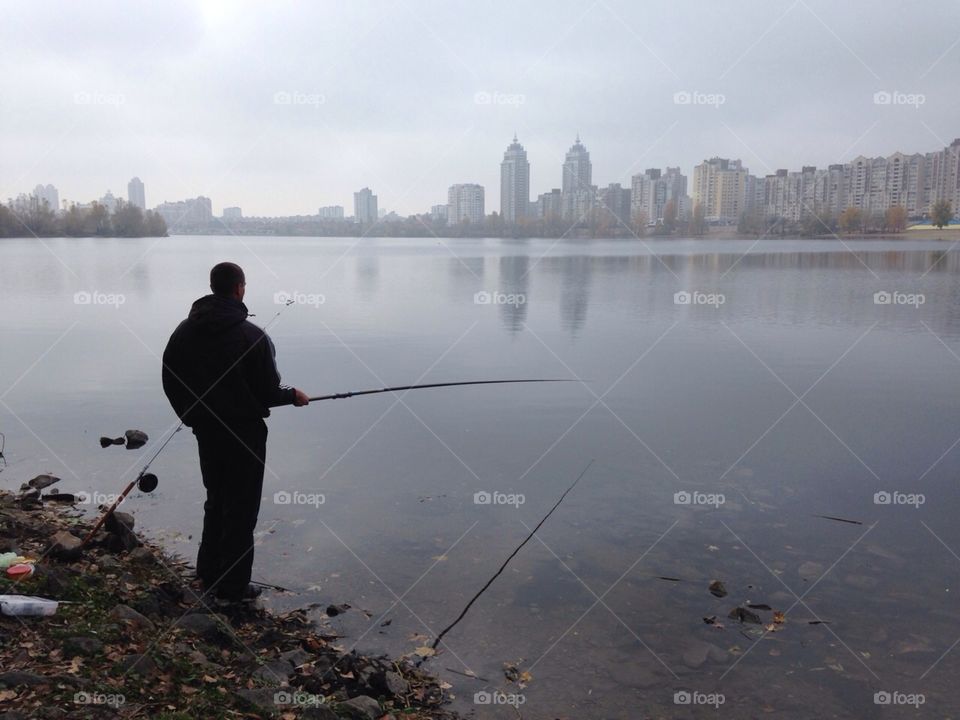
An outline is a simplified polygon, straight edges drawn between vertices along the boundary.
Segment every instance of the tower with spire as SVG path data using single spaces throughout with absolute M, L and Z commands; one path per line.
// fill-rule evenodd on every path
M 519 142 L 515 132 L 512 142 L 505 151 L 501 167 L 501 187 L 500 208 L 501 216 L 506 224 L 515 224 L 525 217 L 528 211 L 530 194 L 530 167 L 525 149 Z
M 579 132 L 577 132 L 575 143 L 567 152 L 562 170 L 562 194 L 561 201 L 563 218 L 567 220 L 576 221 L 588 211 L 592 204 L 591 200 L 594 190 L 592 183 L 592 165 L 589 153 L 581 142 Z

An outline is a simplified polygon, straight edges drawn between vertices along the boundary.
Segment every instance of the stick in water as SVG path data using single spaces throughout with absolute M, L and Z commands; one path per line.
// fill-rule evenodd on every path
M 435 651 L 444 636 L 462 620 L 476 600 L 487 590 L 494 581 L 504 570 L 508 564 L 530 540 L 585 475 L 595 460 L 591 459 L 581 473 L 565 492 L 561 495 L 557 502 L 523 541 L 506 559 L 497 571 L 473 597 L 467 604 L 457 618 L 448 626 L 441 631 L 431 646 Z

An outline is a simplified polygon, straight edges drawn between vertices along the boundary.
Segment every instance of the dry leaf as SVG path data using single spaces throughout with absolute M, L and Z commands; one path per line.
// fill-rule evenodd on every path
M 433 648 L 424 645 L 416 648 L 414 652 L 417 655 L 424 658 L 433 656 L 437 653 Z

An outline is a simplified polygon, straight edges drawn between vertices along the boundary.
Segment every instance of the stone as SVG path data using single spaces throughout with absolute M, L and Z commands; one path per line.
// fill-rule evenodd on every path
M 709 585 L 708 589 L 711 594 L 715 596 L 720 598 L 725 597 L 728 593 L 723 583 L 719 580 L 713 580 Z
M 64 652 L 66 657 L 85 656 L 92 656 L 101 653 L 103 648 L 103 642 L 96 638 L 88 637 L 72 637 L 65 640 L 63 646 Z
M 114 619 L 124 623 L 137 629 L 141 629 L 151 631 L 155 630 L 155 626 L 153 622 L 143 615 L 132 608 L 124 604 L 119 604 L 110 611 L 109 616 Z
M 38 490 L 41 490 L 54 484 L 60 482 L 60 478 L 47 474 L 41 474 L 28 481 L 27 485 Z
M 253 674 L 253 678 L 262 682 L 275 686 L 281 686 L 287 684 L 291 675 L 293 674 L 293 668 L 291 664 L 284 660 L 272 660 L 259 667 Z
M 4 687 L 11 688 L 19 686 L 33 686 L 50 683 L 53 680 L 38 674 L 16 670 L 9 670 L 11 671 L 0 672 L 0 687 Z
M 47 549 L 47 554 L 53 557 L 63 560 L 74 560 L 80 557 L 82 553 L 82 543 L 81 539 L 66 531 L 60 531 L 51 536 Z
M 154 660 L 146 655 L 133 654 L 122 657 L 116 666 L 122 674 L 133 673 L 146 677 L 151 677 L 158 674 L 159 670 Z
M 191 613 L 180 618 L 175 622 L 174 627 L 181 629 L 190 634 L 198 636 L 210 642 L 220 642 L 224 640 L 228 637 L 218 622 L 211 616 L 207 614 L 197 613 Z
M 339 720 L 338 716 L 330 708 L 323 706 L 313 706 L 306 708 L 300 716 L 301 720 Z
M 129 531 L 133 531 L 135 524 L 135 519 L 133 515 L 124 512 L 116 511 L 106 519 L 105 526 L 108 532 L 118 532 L 120 526 Z
M 275 690 L 268 688 L 256 688 L 254 689 L 242 689 L 238 690 L 233 694 L 245 704 L 249 706 L 255 710 L 264 712 L 266 717 L 273 716 L 277 710 L 277 706 L 275 702 Z
M 296 668 L 311 660 L 312 656 L 301 648 L 297 648 L 280 654 L 280 659 L 289 662 L 292 667 Z
M 154 562 L 155 559 L 151 549 L 141 546 L 134 549 L 128 554 L 128 557 L 131 561 L 145 564 Z
M 406 695 L 410 691 L 409 683 L 398 673 L 394 671 L 386 671 L 384 674 L 384 685 L 389 695 L 396 697 L 401 697 Z
M 137 449 L 144 446 L 148 440 L 147 434 L 142 431 L 134 429 L 125 431 L 126 445 L 126 449 Z
M 338 705 L 337 709 L 355 720 L 376 720 L 381 716 L 382 712 L 380 705 L 377 701 L 368 696 L 360 695 Z

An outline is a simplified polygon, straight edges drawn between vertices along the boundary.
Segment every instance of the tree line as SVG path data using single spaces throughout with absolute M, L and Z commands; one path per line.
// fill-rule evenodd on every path
M 88 207 L 73 205 L 63 213 L 55 213 L 46 201 L 31 203 L 27 209 L 0 205 L 0 237 L 162 237 L 167 235 L 167 226 L 162 216 L 151 210 L 144 211 L 137 206 L 120 200 L 112 213 L 103 204 L 95 203 Z

